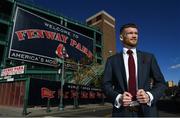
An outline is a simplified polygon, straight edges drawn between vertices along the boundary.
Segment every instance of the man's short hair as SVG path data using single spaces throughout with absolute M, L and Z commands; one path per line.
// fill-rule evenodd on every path
M 129 23 L 127 24 L 122 25 L 121 29 L 120 27 L 120 34 L 122 34 L 125 28 L 129 28 L 130 27 L 138 29 L 138 26 L 136 24 L 132 23 Z

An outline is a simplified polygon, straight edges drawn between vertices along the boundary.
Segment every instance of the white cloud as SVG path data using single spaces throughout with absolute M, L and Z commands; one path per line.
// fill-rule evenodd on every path
M 177 65 L 173 65 L 169 68 L 174 69 L 180 68 L 180 64 L 175 64 Z

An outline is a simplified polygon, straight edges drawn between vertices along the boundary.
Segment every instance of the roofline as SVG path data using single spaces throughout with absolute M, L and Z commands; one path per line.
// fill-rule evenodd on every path
M 115 18 L 113 17 L 109 14 L 103 10 L 90 17 L 86 19 L 86 23 L 87 22 L 101 14 L 105 14 L 106 15 L 111 19 L 114 21 L 115 21 Z

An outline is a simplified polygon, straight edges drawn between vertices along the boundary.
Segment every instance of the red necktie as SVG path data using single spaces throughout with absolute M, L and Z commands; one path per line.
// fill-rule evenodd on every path
M 128 86 L 129 90 L 128 90 L 131 94 L 133 96 L 133 100 L 136 100 L 136 75 L 135 71 L 136 73 L 135 68 L 135 63 L 132 53 L 134 52 L 132 50 L 128 50 L 127 53 L 128 54 L 129 54 L 128 62 L 129 74 L 129 79 Z

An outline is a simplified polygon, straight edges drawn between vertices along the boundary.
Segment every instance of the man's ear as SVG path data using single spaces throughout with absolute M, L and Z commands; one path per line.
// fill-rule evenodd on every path
M 120 40 L 123 41 L 123 38 L 121 34 L 120 36 Z

